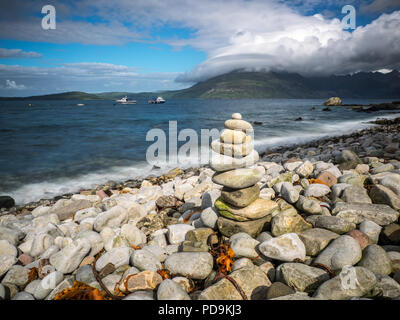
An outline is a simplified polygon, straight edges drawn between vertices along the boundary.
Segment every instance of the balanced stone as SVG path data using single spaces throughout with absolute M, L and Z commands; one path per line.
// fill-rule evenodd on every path
M 268 215 L 260 219 L 252 220 L 241 222 L 225 218 L 226 217 L 219 217 L 217 221 L 217 225 L 220 232 L 226 237 L 230 237 L 234 234 L 241 232 L 245 232 L 253 237 L 257 237 L 261 232 L 269 223 L 271 220 L 271 215 Z
M 241 144 L 246 142 L 248 138 L 252 139 L 251 138 L 250 136 L 246 136 L 246 135 L 244 132 L 236 130 L 226 129 L 221 133 L 220 138 L 221 142 L 226 143 L 237 144 Z
M 241 221 L 253 220 L 262 218 L 270 214 L 278 209 L 278 206 L 276 202 L 259 198 L 246 207 L 244 208 L 238 208 L 230 205 L 224 202 L 219 198 L 215 203 L 215 207 L 217 208 L 219 213 L 223 216 L 234 220 Z
M 231 117 L 232 119 L 236 119 L 241 120 L 242 119 L 242 115 L 239 113 L 233 113 Z
M 222 200 L 227 203 L 234 206 L 242 208 L 247 206 L 253 202 L 259 197 L 260 191 L 258 184 L 256 184 L 253 186 L 237 190 L 224 187 L 222 190 L 221 195 Z
M 248 187 L 253 185 L 259 181 L 262 177 L 265 172 L 264 167 L 258 167 L 254 169 L 246 168 L 237 169 L 217 174 L 212 177 L 212 181 L 217 184 L 218 184 L 234 189 L 240 189 Z
M 228 119 L 230 120 L 226 120 L 224 124 L 225 128 L 233 130 L 240 130 L 244 132 L 251 133 L 253 132 L 253 128 L 251 124 L 249 122 L 239 119 Z
M 210 160 L 210 166 L 214 171 L 221 172 L 245 167 L 254 165 L 259 159 L 259 155 L 257 151 L 253 150 L 246 156 L 241 158 L 236 158 L 221 154 L 213 152 Z
M 236 157 L 243 157 L 248 155 L 252 152 L 253 148 L 253 147 L 252 143 L 247 141 L 244 143 L 240 144 L 222 143 L 218 140 L 214 140 L 213 142 L 212 140 L 211 146 L 212 150 L 216 152 L 227 156 Z

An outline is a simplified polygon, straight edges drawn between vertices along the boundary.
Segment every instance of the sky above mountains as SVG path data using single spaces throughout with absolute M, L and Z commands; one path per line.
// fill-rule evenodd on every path
M 298 72 L 303 75 L 328 74 L 343 74 L 365 71 L 400 69 L 400 2 L 396 0 L 308 0 L 201 0 L 122 0 L 116 1 L 94 0 L 68 1 L 4 0 L 0 2 L 0 96 L 24 96 L 69 91 L 101 92 L 106 91 L 127 91 L 132 92 L 180 89 L 202 80 L 237 69 Z M 56 29 L 42 29 L 42 6 L 52 4 L 56 11 Z M 342 20 L 349 12 L 341 13 L 344 5 L 352 5 L 355 9 L 355 29 L 345 29 Z

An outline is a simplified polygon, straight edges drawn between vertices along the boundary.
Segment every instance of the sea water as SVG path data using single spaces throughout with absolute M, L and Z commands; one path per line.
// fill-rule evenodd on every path
M 366 113 L 358 112 L 342 107 L 330 107 L 331 112 L 323 111 L 323 99 L 241 99 L 235 100 L 171 99 L 164 104 L 152 105 L 140 100 L 136 105 L 117 105 L 112 101 L 0 101 L 0 195 L 11 195 L 20 204 L 96 186 L 110 180 L 117 181 L 146 177 L 150 174 L 158 175 L 171 169 L 173 165 L 164 162 L 155 167 L 146 162 L 146 150 L 154 141 L 146 141 L 146 133 L 153 128 L 159 128 L 168 135 L 169 121 L 177 121 L 178 131 L 188 128 L 195 129 L 199 134 L 201 129 L 223 128 L 224 121 L 235 112 L 240 112 L 245 120 L 262 122 L 255 126 L 255 148 L 261 152 L 270 147 L 303 142 L 322 137 L 348 133 L 372 125 L 365 122 L 384 116 L 388 116 L 388 112 Z M 384 102 L 389 100 L 344 99 L 343 103 L 350 104 L 354 103 L 363 104 Z M 191 159 L 181 166 L 187 167 L 200 165 L 199 159 Z M 302 121 L 294 121 L 301 116 Z M 76 106 L 81 102 L 85 106 Z

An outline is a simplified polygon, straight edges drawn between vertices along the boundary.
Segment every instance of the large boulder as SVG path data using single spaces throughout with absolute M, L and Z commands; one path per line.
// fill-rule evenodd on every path
M 338 97 L 331 97 L 325 101 L 324 104 L 326 106 L 341 106 L 342 104 L 342 100 Z

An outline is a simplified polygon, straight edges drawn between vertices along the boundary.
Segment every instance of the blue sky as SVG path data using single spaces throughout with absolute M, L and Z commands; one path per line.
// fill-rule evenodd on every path
M 24 96 L 76 90 L 90 92 L 115 91 L 127 91 L 132 92 L 179 89 L 219 74 L 237 69 L 285 71 L 303 74 L 341 74 L 361 71 L 390 70 L 398 67 L 400 59 L 400 4 L 395 0 L 342 1 L 320 0 L 292 0 L 288 1 L 272 0 L 167 0 L 122 0 L 113 2 L 104 0 L 91 1 L 87 0 L 73 1 L 5 0 L 0 5 L 0 96 Z M 45 30 L 41 29 L 42 7 L 45 3 L 53 5 L 56 10 L 56 30 Z M 356 30 L 343 30 L 340 21 L 343 17 L 341 10 L 348 3 L 356 8 Z

